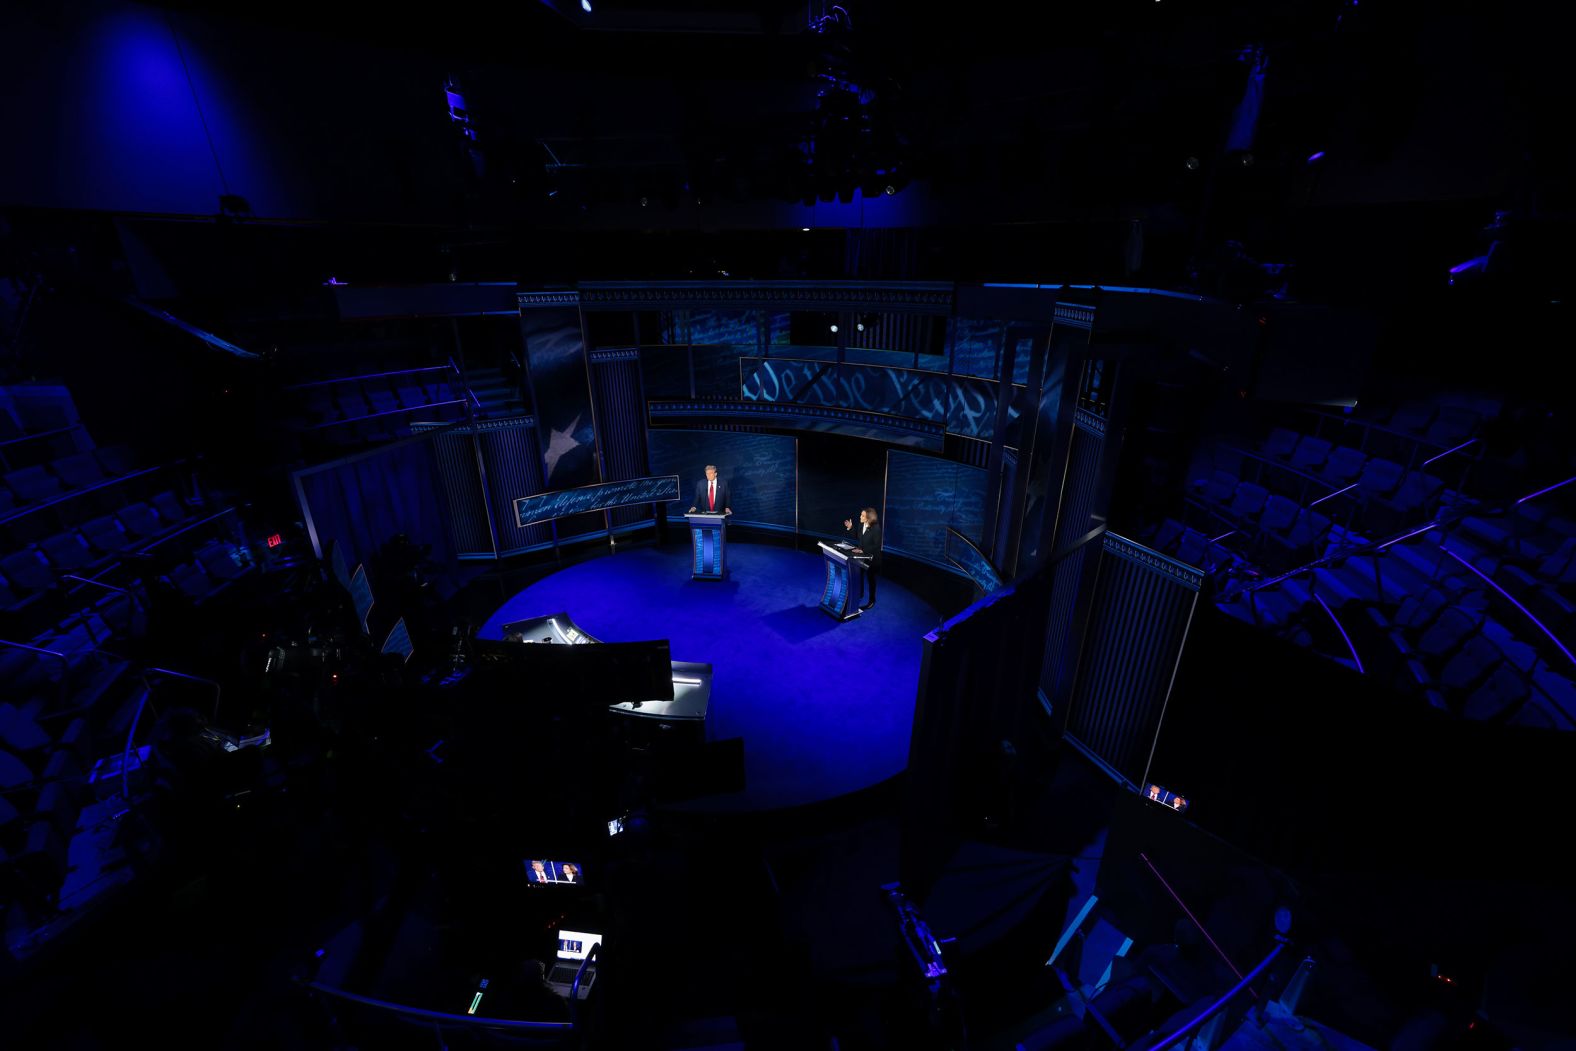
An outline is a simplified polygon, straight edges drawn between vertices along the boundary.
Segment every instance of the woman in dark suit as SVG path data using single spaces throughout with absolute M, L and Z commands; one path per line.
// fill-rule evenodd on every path
M 844 526 L 857 552 L 869 556 L 865 574 L 869 595 L 869 601 L 861 606 L 861 610 L 867 610 L 875 605 L 877 572 L 881 564 L 882 533 L 875 507 L 867 507 L 860 512 L 857 529 L 852 519 L 845 519 Z

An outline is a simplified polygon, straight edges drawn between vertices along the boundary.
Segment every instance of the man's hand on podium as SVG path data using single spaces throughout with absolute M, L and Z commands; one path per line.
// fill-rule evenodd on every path
M 686 512 L 692 514 L 697 512 L 697 508 L 693 506 Z
M 731 515 L 732 513 L 731 508 L 725 508 L 724 515 Z

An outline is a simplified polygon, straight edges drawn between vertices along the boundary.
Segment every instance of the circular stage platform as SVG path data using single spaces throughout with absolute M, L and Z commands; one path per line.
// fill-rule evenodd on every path
M 729 580 L 692 581 L 690 547 L 642 548 L 597 558 L 553 573 L 519 592 L 494 613 L 478 634 L 497 640 L 505 623 L 564 611 L 589 634 L 607 643 L 669 638 L 673 660 L 711 663 L 714 669 L 706 738 L 744 738 L 746 792 L 697 800 L 690 808 L 749 811 L 790 807 L 830 799 L 874 785 L 902 771 L 906 764 L 924 635 L 941 620 L 931 606 L 887 578 L 880 581 L 878 605 L 858 618 L 840 624 L 817 608 L 825 576 L 820 555 L 773 546 L 729 543 Z

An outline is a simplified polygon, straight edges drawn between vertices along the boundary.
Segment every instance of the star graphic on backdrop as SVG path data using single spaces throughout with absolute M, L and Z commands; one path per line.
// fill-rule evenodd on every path
M 552 476 L 560 459 L 580 446 L 574 435 L 579 426 L 581 416 L 577 417 L 565 430 L 551 430 L 549 443 L 544 455 L 548 478 Z

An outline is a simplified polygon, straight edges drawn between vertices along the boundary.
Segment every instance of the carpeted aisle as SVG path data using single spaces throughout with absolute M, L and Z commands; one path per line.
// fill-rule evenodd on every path
M 691 581 L 688 547 L 645 548 L 594 559 L 549 575 L 508 600 L 483 626 L 482 637 L 499 638 L 503 623 L 563 611 L 595 637 L 611 642 L 668 637 L 673 659 L 707 662 L 714 666 L 714 686 L 708 720 L 708 738 L 744 737 L 748 789 L 741 796 L 715 797 L 698 804 L 709 808 L 747 810 L 788 807 L 832 798 L 873 785 L 900 772 L 906 763 L 923 637 L 940 619 L 931 606 L 886 578 L 881 581 L 878 606 L 852 621 L 839 624 L 817 608 L 825 575 L 819 555 L 770 546 L 731 543 L 728 581 Z

